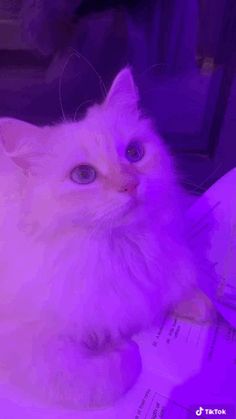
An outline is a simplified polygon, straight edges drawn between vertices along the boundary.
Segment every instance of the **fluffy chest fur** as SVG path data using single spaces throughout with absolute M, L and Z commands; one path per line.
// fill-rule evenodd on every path
M 101 339 L 107 337 L 117 340 L 122 336 L 128 336 L 148 326 L 176 301 L 180 298 L 183 291 L 195 281 L 196 275 L 194 268 L 183 244 L 179 243 L 168 231 L 162 231 L 149 225 L 137 226 L 126 228 L 117 228 L 108 234 L 95 232 L 90 234 L 78 230 L 76 234 L 69 233 L 61 238 L 56 237 L 48 239 L 32 238 L 28 235 L 16 233 L 14 242 L 5 239 L 5 248 L 2 252 L 1 265 L 4 270 L 4 278 L 1 283 L 1 292 L 6 303 L 2 309 L 6 316 L 13 317 L 16 322 L 39 321 L 51 326 L 53 333 L 63 331 L 77 335 L 82 340 L 95 333 Z

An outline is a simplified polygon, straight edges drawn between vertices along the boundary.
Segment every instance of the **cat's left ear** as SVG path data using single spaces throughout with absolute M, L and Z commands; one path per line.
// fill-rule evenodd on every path
M 29 123 L 11 118 L 2 118 L 0 121 L 0 143 L 2 147 L 3 151 L 14 163 L 23 169 L 29 171 L 33 167 L 35 162 L 40 154 L 42 154 L 41 133 L 41 128 L 35 126 Z
M 129 67 L 127 67 L 120 71 L 114 80 L 108 93 L 105 100 L 105 106 L 119 108 L 123 109 L 125 111 L 138 112 L 139 96 L 137 88 L 134 81 L 132 73 Z

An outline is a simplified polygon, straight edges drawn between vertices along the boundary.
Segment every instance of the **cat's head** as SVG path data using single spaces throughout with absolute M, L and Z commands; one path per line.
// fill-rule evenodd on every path
M 27 216 L 40 225 L 55 226 L 59 228 L 78 225 L 110 227 L 119 224 L 133 222 L 138 218 L 147 217 L 148 211 L 155 212 L 157 217 L 164 217 L 171 205 L 172 190 L 174 186 L 174 177 L 170 158 L 160 139 L 153 129 L 149 120 L 143 117 L 139 109 L 139 96 L 130 70 L 126 68 L 117 75 L 103 103 L 90 108 L 83 120 L 76 122 L 65 122 L 55 126 L 45 127 L 37 127 L 21 121 L 3 118 L 0 122 L 0 136 L 5 153 L 25 179 L 25 205 Z

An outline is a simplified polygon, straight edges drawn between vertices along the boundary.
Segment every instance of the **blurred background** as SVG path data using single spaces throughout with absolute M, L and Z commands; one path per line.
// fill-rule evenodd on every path
M 9 116 L 25 120 L 39 125 L 55 123 L 64 119 L 78 119 L 82 117 L 87 107 L 95 101 L 101 101 L 112 80 L 118 71 L 127 64 L 131 66 L 140 92 L 142 105 L 146 113 L 150 115 L 175 156 L 183 185 L 195 194 L 200 194 L 225 173 L 236 165 L 236 0 L 59 0 L 55 1 L 41 0 L 0 0 L 0 116 Z

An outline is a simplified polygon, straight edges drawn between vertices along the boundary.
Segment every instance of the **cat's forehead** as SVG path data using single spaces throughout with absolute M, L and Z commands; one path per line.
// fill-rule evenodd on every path
M 76 147 L 81 154 L 105 154 L 114 155 L 126 147 L 129 142 L 134 136 L 138 136 L 139 130 L 137 123 L 129 118 L 122 117 L 114 112 L 105 112 L 95 109 L 88 113 L 88 114 L 83 120 L 76 122 L 71 122 L 64 124 L 59 127 L 61 131 L 60 136 L 64 144 L 69 147 L 70 144 L 72 148 Z
M 110 150 L 120 145 L 125 145 L 134 134 L 137 129 L 137 118 L 134 118 L 130 115 L 126 115 L 116 111 L 115 109 L 105 109 L 99 106 L 96 106 L 90 109 L 86 117 L 77 125 L 78 131 L 80 131 L 82 135 L 84 134 L 91 138 L 91 140 L 95 143 L 97 147 L 103 148 L 107 148 Z

